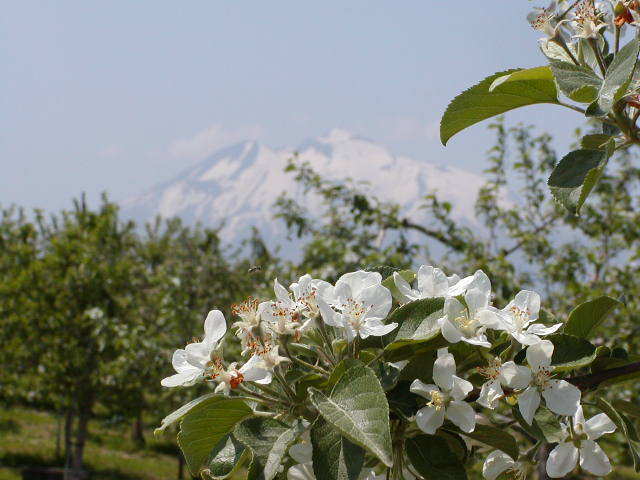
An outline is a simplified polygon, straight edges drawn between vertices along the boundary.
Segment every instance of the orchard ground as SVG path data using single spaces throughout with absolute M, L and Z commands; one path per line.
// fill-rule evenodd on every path
M 130 438 L 131 427 L 127 424 L 109 425 L 106 420 L 97 418 L 91 422 L 91 433 L 86 452 L 87 470 L 91 472 L 91 480 L 139 479 L 143 480 L 178 479 L 178 453 L 174 437 L 169 434 L 156 440 L 153 435 L 153 424 L 145 430 L 146 446 L 138 447 Z M 57 424 L 57 418 L 48 412 L 22 408 L 0 409 L 0 480 L 20 480 L 23 467 L 62 465 L 55 457 Z M 185 466 L 183 478 L 191 478 Z

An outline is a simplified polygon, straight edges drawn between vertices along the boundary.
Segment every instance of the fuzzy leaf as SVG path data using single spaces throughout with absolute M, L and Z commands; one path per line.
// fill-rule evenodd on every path
M 592 103 L 597 97 L 602 84 L 602 80 L 589 68 L 576 65 L 570 62 L 554 60 L 550 62 L 550 66 L 555 78 L 560 91 L 572 100 L 583 103 Z
M 250 455 L 244 446 L 230 434 L 222 438 L 213 449 L 207 462 L 208 468 L 203 468 L 202 473 L 208 478 L 218 480 L 226 479 L 239 469 Z
M 234 433 L 235 437 L 251 450 L 253 455 L 249 478 L 259 480 L 272 480 L 278 474 L 283 458 L 289 447 L 298 437 L 303 430 L 302 422 L 296 421 L 293 426 L 271 418 L 256 417 L 248 419 L 237 425 Z
M 313 450 L 313 466 L 315 475 L 318 480 L 354 480 L 358 478 L 364 463 L 364 450 L 344 437 L 321 417 L 314 422 L 310 433 Z
M 346 369 L 333 388 L 329 396 L 318 390 L 310 388 L 310 400 L 327 422 L 339 431 L 344 436 L 353 442 L 367 449 L 381 460 L 387 466 L 392 466 L 391 439 L 389 421 L 389 406 L 383 389 L 374 372 L 360 362 L 351 361 L 351 365 Z
M 546 337 L 546 339 L 551 341 L 554 346 L 554 350 L 551 363 L 555 371 L 566 371 L 584 367 L 590 365 L 597 357 L 596 347 L 585 339 L 570 335 L 564 334 L 554 334 Z
M 221 440 L 233 430 L 237 423 L 252 415 L 252 409 L 242 400 L 216 395 L 207 398 L 191 408 L 189 412 L 182 419 L 178 436 L 178 443 L 183 452 L 187 464 L 193 476 L 198 476 L 201 470 L 207 466 L 207 461 L 211 453 Z
M 638 54 L 640 50 L 640 43 L 637 39 L 633 39 L 617 53 L 608 68 L 601 88 L 599 93 L 598 102 L 600 109 L 606 112 L 610 112 L 613 108 L 617 101 L 621 99 L 626 93 L 628 87 L 633 75 L 637 61 Z

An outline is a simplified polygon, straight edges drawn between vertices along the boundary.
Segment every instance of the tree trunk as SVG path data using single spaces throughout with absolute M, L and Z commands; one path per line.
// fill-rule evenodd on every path
M 75 417 L 73 409 L 70 406 L 65 415 L 64 430 L 64 441 L 65 463 L 65 470 L 69 468 L 71 464 L 73 453 L 72 449 L 73 441 L 73 431 L 74 417 Z M 65 480 L 66 480 L 66 473 L 65 475 Z
M 88 430 L 88 423 L 90 416 L 90 412 L 88 408 L 82 408 L 79 413 L 77 429 L 75 437 L 74 448 L 71 468 L 79 473 L 83 468 L 83 462 L 84 450 L 87 438 Z
M 137 416 L 132 426 L 132 439 L 135 444 L 139 446 L 144 446 L 146 443 L 144 435 L 144 430 L 143 413 L 141 409 L 137 414 Z
M 184 465 L 184 459 L 181 452 L 180 452 L 178 456 L 178 480 L 182 480 L 183 479 Z
M 62 435 L 63 425 L 64 413 L 58 413 L 56 421 L 56 438 L 55 457 L 56 461 L 60 460 L 62 456 Z
M 551 449 L 549 444 L 545 443 L 540 449 L 537 456 L 538 466 L 537 468 L 538 472 L 538 480 L 551 480 L 546 471 L 546 463 Z

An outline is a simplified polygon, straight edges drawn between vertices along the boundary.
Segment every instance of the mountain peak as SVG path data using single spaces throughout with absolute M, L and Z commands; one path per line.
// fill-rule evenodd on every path
M 245 141 L 219 150 L 171 180 L 152 188 L 148 192 L 123 201 L 123 215 L 141 221 L 147 221 L 159 214 L 164 217 L 179 216 L 187 223 L 199 222 L 206 226 L 216 227 L 224 222 L 222 239 L 234 243 L 249 236 L 251 227 L 256 226 L 271 245 L 283 244 L 287 240 L 282 225 L 273 219 L 273 205 L 279 195 L 285 192 L 309 210 L 311 215 L 318 214 L 319 202 L 293 181 L 292 176 L 284 171 L 294 149 L 274 149 L 254 141 Z M 403 209 L 402 214 L 409 216 L 417 222 L 427 221 L 425 211 L 419 207 L 425 194 L 437 192 L 441 199 L 452 203 L 452 216 L 469 224 L 476 224 L 474 206 L 478 190 L 484 182 L 481 176 L 453 167 L 444 169 L 430 163 L 403 156 L 395 156 L 386 146 L 359 137 L 344 129 L 333 129 L 326 135 L 304 143 L 297 149 L 300 161 L 307 162 L 323 177 L 337 182 L 348 178 L 365 182 L 363 188 L 384 200 L 398 203 Z M 462 182 L 467 186 L 462 190 L 455 187 Z

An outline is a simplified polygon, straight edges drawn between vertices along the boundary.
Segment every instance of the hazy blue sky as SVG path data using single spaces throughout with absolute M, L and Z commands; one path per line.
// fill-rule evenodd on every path
M 217 145 L 253 136 L 268 144 L 293 146 L 338 126 L 389 145 L 396 152 L 437 163 L 449 163 L 474 170 L 482 168 L 482 154 L 492 142 L 482 125 L 457 136 L 445 150 L 437 139 L 437 123 L 448 101 L 459 91 L 498 69 L 541 65 L 542 60 L 535 43 L 538 35 L 529 29 L 524 18 L 532 3 L 526 0 L 450 1 L 446 0 L 224 1 L 26 1 L 4 2 L 0 25 L 0 62 L 4 70 L 0 78 L 0 204 L 14 203 L 51 208 L 67 206 L 71 197 L 85 191 L 93 198 L 106 189 L 115 200 L 134 194 L 174 175 Z M 528 120 L 538 125 L 559 126 L 566 135 L 579 119 L 552 106 L 532 107 L 509 117 L 511 121 Z

